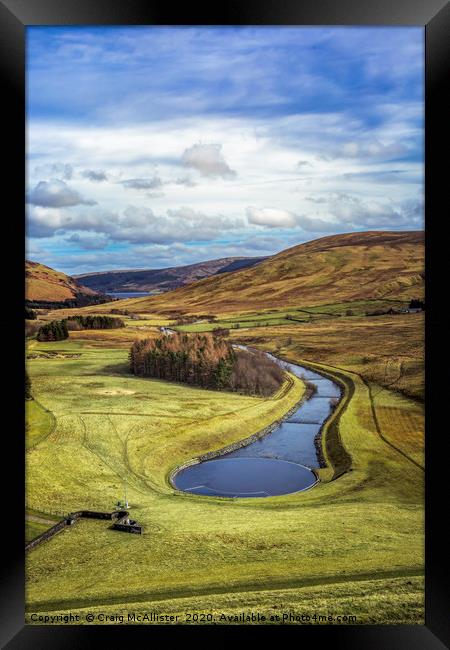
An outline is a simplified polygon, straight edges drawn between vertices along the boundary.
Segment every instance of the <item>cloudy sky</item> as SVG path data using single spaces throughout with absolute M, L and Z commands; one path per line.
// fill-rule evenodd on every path
M 27 257 L 71 274 L 121 268 L 161 268 L 221 257 L 271 254 L 290 246 L 333 233 L 381 229 L 409 230 L 423 228 L 423 28 L 168 27 L 30 27 L 27 31 Z

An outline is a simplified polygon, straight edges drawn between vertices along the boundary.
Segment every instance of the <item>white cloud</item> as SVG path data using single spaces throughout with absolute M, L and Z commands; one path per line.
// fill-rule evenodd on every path
M 329 206 L 330 211 L 340 224 L 344 224 L 354 228 L 375 229 L 383 228 L 388 229 L 418 229 L 423 228 L 424 211 L 422 199 L 409 199 L 398 202 L 391 201 L 389 198 L 379 199 L 362 198 L 357 196 L 344 193 L 338 193 L 330 197 Z
M 301 115 L 273 118 L 269 122 L 255 118 L 206 116 L 113 128 L 31 122 L 29 129 L 29 149 L 39 152 L 29 170 L 29 187 L 35 187 L 44 179 L 43 166 L 50 173 L 70 163 L 73 173 L 70 188 L 80 198 L 94 198 L 98 205 L 93 207 L 81 204 L 66 208 L 28 205 L 28 235 L 45 240 L 46 247 L 61 251 L 70 244 L 62 238 L 91 233 L 91 237 L 77 243 L 99 252 L 99 258 L 117 269 L 109 250 L 94 249 L 108 241 L 133 250 L 139 246 L 165 246 L 193 242 L 188 251 L 178 253 L 167 265 L 236 254 L 249 255 L 252 250 L 270 253 L 326 233 L 368 228 L 420 228 L 421 221 L 404 203 L 417 195 L 422 183 L 422 163 L 417 159 L 394 164 L 402 173 L 392 173 L 392 164 L 382 158 L 354 156 L 318 159 L 322 153 L 340 150 L 340 142 L 362 142 L 368 142 L 367 134 L 361 136 L 361 123 L 342 114 Z M 208 175 L 193 166 L 184 170 L 180 152 L 189 151 L 200 136 L 204 142 L 223 142 L 226 157 L 218 144 L 213 155 L 219 154 L 219 167 L 208 167 L 226 173 L 229 161 L 240 174 L 234 176 Z M 402 114 L 390 107 L 383 111 L 385 118 L 380 127 L 374 128 L 372 142 L 395 143 L 395 128 L 400 128 L 401 142 L 409 142 L 417 136 L 401 123 Z M 152 266 L 151 260 L 134 253 L 119 258 L 128 266 Z M 105 171 L 106 181 L 93 183 L 84 173 L 87 159 L 90 171 Z M 360 198 L 364 203 L 351 207 L 347 201 L 338 198 L 339 193 Z M 155 184 L 154 178 L 160 180 L 165 193 L 146 187 Z M 277 242 L 259 240 L 277 230 Z M 59 252 L 61 263 L 65 264 L 65 255 Z
M 106 236 L 100 235 L 89 235 L 74 233 L 70 236 L 63 240 L 71 244 L 74 244 L 81 248 L 85 250 L 101 250 L 107 247 L 109 240 Z
M 236 172 L 230 168 L 226 162 L 222 153 L 222 145 L 218 144 L 203 144 L 199 143 L 192 146 L 185 150 L 182 157 L 182 161 L 185 166 L 193 168 L 200 172 L 204 176 L 228 178 L 235 178 Z
M 326 220 L 320 218 L 294 214 L 294 213 L 283 209 L 267 208 L 258 209 L 253 207 L 248 207 L 246 212 L 249 223 L 270 228 L 280 228 L 285 229 L 300 228 L 304 231 L 311 232 L 333 232 L 339 224 L 335 222 Z
M 34 172 L 37 176 L 42 177 L 59 177 L 65 180 L 71 180 L 73 175 L 73 169 L 72 165 L 68 164 L 60 163 L 56 163 L 50 164 L 46 163 L 46 164 L 39 165 L 34 168 Z
M 161 188 L 163 184 L 161 180 L 158 176 L 155 176 L 151 178 L 134 178 L 122 181 L 120 182 L 127 188 L 140 190 L 155 189 Z
M 121 215 L 110 221 L 109 226 L 109 237 L 115 241 L 121 241 L 138 244 L 143 243 L 164 243 L 183 242 L 192 240 L 197 241 L 209 241 L 221 236 L 224 231 L 235 231 L 244 226 L 243 220 L 230 218 L 219 214 L 209 215 L 188 207 L 167 210 L 166 214 L 158 215 L 151 209 L 146 207 L 128 206 Z
M 404 155 L 408 152 L 408 148 L 400 142 L 383 143 L 375 140 L 366 142 L 350 141 L 343 143 L 342 147 L 334 153 L 332 157 L 364 158 L 381 158 L 387 160 Z
M 265 208 L 247 207 L 246 212 L 249 223 L 257 225 L 264 226 L 271 228 L 291 228 L 297 226 L 297 216 L 288 210 L 273 208 Z
M 179 177 L 173 182 L 177 185 L 182 185 L 186 187 L 194 187 L 198 184 L 193 181 L 191 177 L 187 176 L 183 176 L 185 177 Z
M 106 181 L 108 177 L 107 177 L 106 173 L 102 170 L 85 170 L 82 172 L 82 176 L 94 182 L 101 182 Z
M 68 210 L 56 208 L 44 208 L 40 206 L 30 206 L 27 211 L 27 236 L 32 237 L 41 238 L 54 236 L 58 232 L 65 232 L 78 230 L 100 232 L 106 232 L 108 221 L 108 215 L 100 214 L 93 211 L 75 212 Z
M 95 205 L 96 201 L 90 200 L 83 198 L 79 192 L 69 187 L 64 181 L 54 179 L 50 181 L 41 181 L 35 187 L 27 196 L 27 202 L 33 205 L 48 208 L 56 208 L 69 207 L 79 205 Z

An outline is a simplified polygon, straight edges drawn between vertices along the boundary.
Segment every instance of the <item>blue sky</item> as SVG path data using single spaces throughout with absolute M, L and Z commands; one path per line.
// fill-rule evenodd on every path
M 272 254 L 287 247 L 333 233 L 380 229 L 406 230 L 423 228 L 423 28 L 255 27 L 29 27 L 27 31 L 27 257 L 71 274 L 118 268 L 160 268 L 222 257 Z

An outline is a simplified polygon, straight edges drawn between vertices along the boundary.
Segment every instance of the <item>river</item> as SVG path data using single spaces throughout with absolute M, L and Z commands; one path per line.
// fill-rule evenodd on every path
M 336 383 L 317 372 L 297 364 L 282 362 L 271 354 L 267 355 L 275 361 L 282 364 L 293 374 L 302 378 L 315 385 L 317 389 L 310 399 L 300 404 L 295 411 L 269 434 L 252 442 L 248 445 L 224 454 L 219 457 L 185 467 L 174 475 L 172 481 L 176 488 L 183 491 L 200 495 L 231 497 L 262 497 L 283 495 L 308 489 L 317 483 L 317 476 L 312 470 L 321 466 L 315 441 L 319 436 L 322 428 L 334 409 L 336 400 L 341 400 L 341 390 Z

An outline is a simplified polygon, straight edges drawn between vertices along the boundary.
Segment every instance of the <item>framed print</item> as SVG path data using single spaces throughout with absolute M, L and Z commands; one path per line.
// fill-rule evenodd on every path
M 99 633 L 114 644 L 121 635 L 219 634 L 300 633 L 305 643 L 326 638 L 342 647 L 443 648 L 449 642 L 444 513 L 446 380 L 442 377 L 445 240 L 441 235 L 445 168 L 442 164 L 449 12 L 445 2 L 352 2 L 228 4 L 213 11 L 190 6 L 180 10 L 156 3 L 2 1 L 2 61 L 9 137 L 6 192 L 14 225 L 4 231 L 8 250 L 17 247 L 4 278 L 7 287 L 17 284 L 6 303 L 4 337 L 10 357 L 5 413 L 15 410 L 3 466 L 11 470 L 6 486 L 5 538 L 10 545 L 3 584 L 2 632 L 5 648 L 76 647 L 97 643 Z M 20 359 L 25 299 L 25 371 Z

